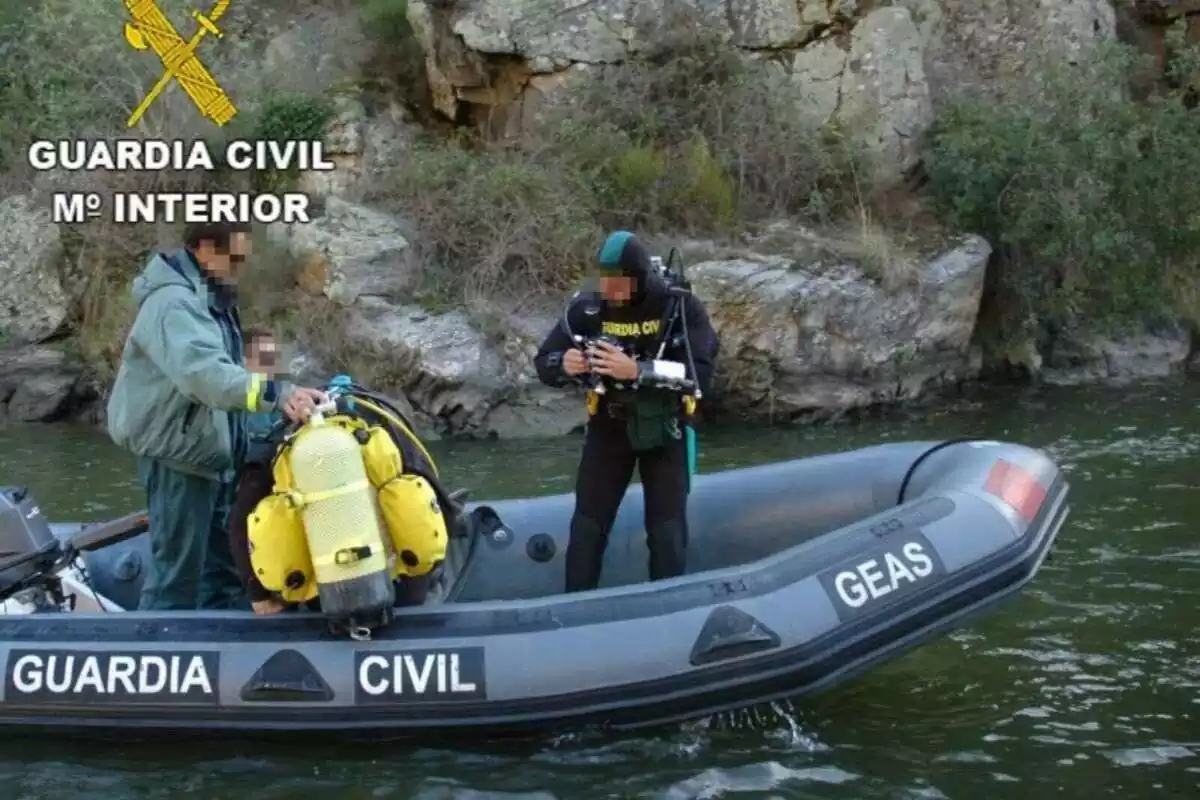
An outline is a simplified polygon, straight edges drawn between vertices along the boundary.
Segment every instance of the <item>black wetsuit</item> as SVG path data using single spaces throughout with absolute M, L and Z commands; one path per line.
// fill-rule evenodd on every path
M 685 573 L 687 536 L 686 504 L 689 487 L 687 438 L 683 427 L 692 423 L 679 393 L 646 387 L 634 389 L 609 383 L 589 420 L 576 484 L 576 502 L 566 559 L 566 592 L 597 588 L 609 532 L 637 464 L 643 486 L 650 580 L 657 580 Z M 676 299 L 650 264 L 648 254 L 632 239 L 622 265 L 637 281 L 638 290 L 630 304 L 607 304 L 595 295 L 577 295 L 566 313 L 572 334 L 593 338 L 601 335 L 620 342 L 626 353 L 639 360 L 654 359 L 661 341 L 664 314 Z M 703 304 L 689 293 L 682 299 L 695 370 L 694 377 L 703 393 L 709 392 L 718 341 Z M 576 345 L 560 322 L 548 335 L 534 360 L 540 380 L 551 386 L 566 386 L 574 380 L 564 374 L 562 363 L 565 352 Z M 660 358 L 687 364 L 687 356 L 681 339 L 669 345 Z M 662 420 L 637 412 L 637 402 L 659 408 L 670 417 Z M 648 427 L 667 429 L 656 444 L 654 435 L 644 436 Z M 670 328 L 673 340 L 683 329 L 677 320 Z

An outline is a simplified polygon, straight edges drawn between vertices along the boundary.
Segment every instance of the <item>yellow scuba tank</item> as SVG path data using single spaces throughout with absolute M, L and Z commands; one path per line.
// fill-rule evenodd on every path
M 320 408 L 297 435 L 291 446 L 289 458 L 293 489 L 302 513 L 305 532 L 323 613 L 332 616 L 350 618 L 389 613 L 395 602 L 386 536 L 377 508 L 375 494 L 364 465 L 361 445 L 351 431 L 325 420 Z

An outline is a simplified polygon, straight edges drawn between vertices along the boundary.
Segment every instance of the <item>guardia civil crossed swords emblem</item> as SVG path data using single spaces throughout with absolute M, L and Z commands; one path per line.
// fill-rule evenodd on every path
M 126 22 L 124 30 L 126 41 L 136 50 L 154 49 L 164 67 L 164 72 L 129 118 L 127 126 L 134 127 L 156 99 L 172 80 L 176 80 L 204 116 L 220 126 L 227 124 L 238 112 L 226 93 L 196 55 L 196 48 L 208 34 L 220 39 L 224 36 L 216 24 L 227 10 L 232 0 L 218 0 L 207 15 L 195 10 L 191 14 L 199 26 L 191 38 L 186 42 L 154 0 L 124 0 L 133 22 Z

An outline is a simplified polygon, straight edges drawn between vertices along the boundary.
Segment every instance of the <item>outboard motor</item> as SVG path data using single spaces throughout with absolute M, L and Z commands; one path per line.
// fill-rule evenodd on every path
M 45 588 L 43 584 L 47 571 L 53 569 L 62 555 L 63 548 L 31 493 L 23 486 L 2 486 L 0 490 L 0 598 L 6 598 L 28 589 Z

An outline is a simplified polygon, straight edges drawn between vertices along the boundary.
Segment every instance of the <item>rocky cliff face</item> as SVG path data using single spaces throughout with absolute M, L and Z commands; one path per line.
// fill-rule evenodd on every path
M 874 151 L 883 182 L 895 181 L 916 162 L 916 140 L 931 122 L 936 104 L 959 91 L 994 92 L 1028 67 L 1027 54 L 1037 46 L 1059 51 L 1066 59 L 1079 48 L 1115 35 L 1114 13 L 1108 0 L 904 0 L 888 6 L 855 0 L 658 0 L 598 0 L 561 6 L 533 0 L 411 0 L 408 15 L 427 55 L 426 66 L 439 112 L 451 119 L 472 118 L 513 136 L 536 119 L 540 104 L 554 101 L 566 86 L 587 80 L 608 65 L 664 48 L 699 35 L 715 35 L 739 47 L 748 59 L 767 60 L 778 75 L 780 91 L 791 95 L 819 121 L 838 120 Z
M 1002 92 L 1007 78 L 1029 68 L 1025 54 L 1049 43 L 1065 57 L 1114 33 L 1112 7 L 1104 0 L 905 0 L 886 6 L 852 0 L 656 0 L 602 0 L 565 6 L 530 0 L 411 0 L 408 17 L 425 51 L 425 64 L 438 113 L 451 120 L 475 122 L 500 135 L 515 136 L 573 84 L 591 79 L 608 65 L 661 48 L 700 29 L 715 31 L 749 58 L 768 62 L 781 91 L 820 120 L 839 119 L 877 154 L 881 181 L 898 182 L 917 160 L 916 142 L 942 101 L 958 92 Z M 980 376 L 980 355 L 973 343 L 991 247 L 977 236 L 932 235 L 875 248 L 847 245 L 847 238 L 780 222 L 733 246 L 688 242 L 689 276 L 723 337 L 715 404 L 770 419 L 806 419 L 920 397 Z M 364 204 L 374 177 L 401 159 L 418 132 L 407 110 L 395 104 L 371 111 L 352 93 L 342 92 L 326 140 L 339 170 L 305 177 L 301 188 L 323 201 L 324 215 L 311 225 L 273 228 L 270 237 L 300 263 L 299 288 L 332 311 L 351 350 L 370 360 L 388 392 L 402 394 L 430 430 L 452 435 L 517 437 L 562 434 L 583 424 L 582 398 L 537 384 L 530 360 L 556 315 L 516 315 L 495 308 L 487 315 L 423 308 L 414 293 L 420 232 L 399 217 Z M 70 333 L 73 297 L 60 234 L 31 198 L 13 195 L 0 204 L 0 388 L 0 420 L 54 420 L 89 407 L 104 387 L 92 386 L 59 340 Z M 1124 341 L 1061 342 L 1046 358 L 1035 352 L 1025 363 L 1048 380 L 1063 382 L 1164 375 L 1183 370 L 1193 356 L 1189 332 L 1172 328 Z M 306 63 L 311 41 L 357 41 L 343 14 L 308 16 L 281 30 L 264 49 L 269 75 L 286 80 Z M 322 363 L 312 342 L 293 366 L 304 378 L 319 379 L 334 367 Z M 316 66 L 341 80 L 355 66 L 329 53 Z
M 48 213 L 22 195 L 0 200 L 0 273 L 6 277 L 0 284 L 0 421 L 38 421 L 58 419 L 73 412 L 91 395 L 81 371 L 62 348 L 41 344 L 66 333 L 71 303 L 60 274 L 64 253 L 61 232 L 51 221 Z
M 730 410 L 768 418 L 815 417 L 907 399 L 978 376 L 979 358 L 971 343 L 991 247 L 978 237 L 857 257 L 845 243 L 781 222 L 735 248 L 692 242 L 684 252 L 701 260 L 686 270 L 697 294 L 704 299 L 722 340 L 717 402 Z M 437 431 L 485 436 L 558 435 L 584 423 L 582 400 L 576 393 L 548 389 L 537 382 L 531 362 L 539 343 L 557 321 L 555 315 L 492 317 L 486 329 L 462 310 L 434 313 L 403 300 L 403 251 L 393 251 L 380 261 L 378 243 L 403 241 L 398 233 L 377 233 L 355 251 L 350 233 L 339 251 L 323 245 L 301 251 L 313 254 L 337 280 L 313 288 L 340 307 L 351 349 L 365 351 Z M 329 211 L 334 218 L 359 214 L 333 200 Z M 325 242 L 321 228 L 308 227 L 303 242 Z M 352 293 L 344 288 L 370 286 L 372 291 Z M 889 275 L 903 276 L 898 286 Z M 386 283 L 381 274 L 401 282 Z
M 0 200 L 0 272 L 4 277 L 0 291 L 0 334 L 3 344 L 14 346 L 35 344 L 52 338 L 64 328 L 69 312 L 69 301 L 58 272 L 65 253 L 60 229 L 51 222 L 50 214 L 22 195 Z

